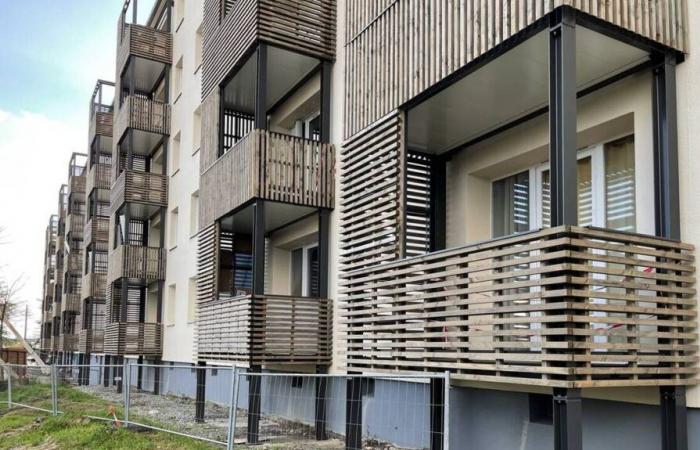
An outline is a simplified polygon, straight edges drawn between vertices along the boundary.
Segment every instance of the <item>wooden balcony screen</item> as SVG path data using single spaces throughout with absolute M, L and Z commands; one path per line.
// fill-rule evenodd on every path
M 113 112 L 96 111 L 90 116 L 89 129 L 89 134 L 88 145 L 91 145 L 96 135 L 112 137 L 113 131 Z
M 95 163 L 88 170 L 86 181 L 86 193 L 89 194 L 95 189 L 111 189 L 111 164 Z
M 331 301 L 327 299 L 264 295 L 260 296 L 223 297 L 198 304 L 197 329 L 196 333 L 197 347 L 197 359 L 204 361 L 234 361 L 252 365 L 275 364 L 330 364 L 332 335 Z
M 276 45 L 293 51 L 329 60 L 335 59 L 336 26 L 336 0 L 237 0 L 222 20 L 221 0 L 205 0 L 203 24 L 203 55 L 202 98 L 204 99 L 215 87 L 219 85 L 255 41 L 261 41 Z
M 84 222 L 85 218 L 83 214 L 72 213 L 67 216 L 66 221 L 66 234 L 76 236 L 82 236 L 84 229 Z
M 81 310 L 81 299 L 79 293 L 64 293 L 63 298 L 61 304 L 61 311 L 64 312 L 69 311 L 79 313 Z
M 105 333 L 104 330 L 82 330 L 79 332 L 78 351 L 84 353 L 102 353 L 104 350 L 104 337 Z
M 173 42 L 171 33 L 146 26 L 135 24 L 130 24 L 124 23 L 124 15 L 120 16 L 119 31 L 117 41 L 117 62 L 116 60 L 117 74 L 122 72 L 130 56 L 142 58 L 168 65 L 172 63 L 172 52 Z
M 73 352 L 77 351 L 78 343 L 78 334 L 62 334 L 57 339 L 58 343 L 57 347 L 57 351 L 64 352 Z
M 110 193 L 111 201 L 110 207 L 113 213 L 125 203 L 136 203 L 156 206 L 157 207 L 167 207 L 168 201 L 168 176 L 153 173 L 130 170 L 124 170 L 117 179 Z
M 105 328 L 104 337 L 104 353 L 112 355 L 131 355 L 160 356 L 162 353 L 162 328 L 161 324 L 155 323 L 147 323 L 129 322 L 127 323 L 108 323 Z
M 685 50 L 686 16 L 685 0 L 548 0 L 479 0 L 422 2 L 415 0 L 346 1 L 345 63 L 346 67 L 345 138 L 351 137 L 465 65 L 492 49 L 551 12 L 553 8 L 565 5 L 573 6 L 584 12 L 676 49 Z
M 148 282 L 161 281 L 165 279 L 165 266 L 166 250 L 162 248 L 127 245 L 120 245 L 109 254 L 109 259 L 107 281 L 109 285 L 116 280 L 123 278 L 137 279 Z
M 91 244 L 97 244 L 97 248 L 104 249 L 109 239 L 109 219 L 101 217 L 93 217 L 88 219 L 85 228 L 83 239 L 84 246 Z
M 332 145 L 292 136 L 256 129 L 243 138 L 203 173 L 201 180 L 200 199 L 200 223 L 207 225 L 253 198 L 260 198 L 305 206 L 331 208 L 334 204 L 334 191 L 335 151 Z
M 85 193 L 86 181 L 86 177 L 83 175 L 77 176 L 79 175 L 74 175 L 69 178 L 69 193 L 72 194 L 78 193 L 83 194 Z
M 101 273 L 92 273 L 92 272 L 83 276 L 81 288 L 81 299 L 93 298 L 102 299 L 106 299 L 107 274 Z
M 121 138 L 128 128 L 168 136 L 170 132 L 171 108 L 169 104 L 137 96 L 128 96 L 124 99 L 124 103 L 119 107 L 114 128 L 114 133 L 116 138 Z
M 697 327 L 693 246 L 656 238 L 597 229 L 557 227 L 374 266 L 347 274 L 342 299 L 342 318 L 348 369 L 375 372 L 414 371 L 450 371 L 455 379 L 565 387 L 668 385 L 691 384 L 695 372 Z
M 82 258 L 82 254 L 78 252 L 72 252 L 68 254 L 68 260 L 67 271 L 75 273 L 82 273 L 82 264 L 83 260 Z

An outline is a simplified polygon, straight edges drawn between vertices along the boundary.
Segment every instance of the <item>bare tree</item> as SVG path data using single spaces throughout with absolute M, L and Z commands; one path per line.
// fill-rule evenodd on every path
M 0 267 L 0 350 L 2 350 L 5 339 L 5 321 L 14 319 L 18 311 L 17 293 L 22 289 L 24 282 L 21 276 L 9 281 L 3 272 L 2 267 Z M 8 243 L 4 238 L 4 228 L 0 226 L 0 246 Z

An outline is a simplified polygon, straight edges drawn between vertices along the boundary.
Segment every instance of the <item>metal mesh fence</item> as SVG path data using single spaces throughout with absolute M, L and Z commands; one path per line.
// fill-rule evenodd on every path
M 77 415 L 114 422 L 117 427 L 162 431 L 232 448 L 248 448 L 252 445 L 273 449 L 348 449 L 352 450 L 389 449 L 421 449 L 442 450 L 448 448 L 449 378 L 441 375 L 357 375 L 295 374 L 253 371 L 244 368 L 166 364 L 136 364 L 133 360 L 120 364 L 102 364 L 38 366 L 0 366 L 0 406 L 25 407 L 48 413 Z

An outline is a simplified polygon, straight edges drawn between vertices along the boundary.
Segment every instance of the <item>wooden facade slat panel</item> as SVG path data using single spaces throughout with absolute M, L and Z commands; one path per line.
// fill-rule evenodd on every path
M 118 109 L 116 121 L 114 125 L 114 134 L 116 138 L 121 138 L 128 128 L 168 136 L 170 133 L 171 105 L 170 104 L 157 101 L 142 97 L 132 96 L 127 96 L 122 104 Z
M 567 387 L 668 385 L 692 384 L 697 370 L 697 314 L 693 246 L 652 237 L 591 228 L 558 227 L 367 267 L 345 273 L 340 312 L 348 369 L 364 371 L 450 371 L 455 379 Z
M 125 23 L 125 17 L 123 12 L 119 20 L 117 39 L 117 61 L 116 65 L 118 74 L 121 74 L 130 56 L 138 57 L 165 64 L 172 64 L 172 54 L 173 42 L 171 33 L 142 25 Z
M 148 247 L 132 245 L 120 245 L 110 252 L 108 268 L 107 283 L 111 284 L 116 280 L 123 278 L 128 278 L 149 281 L 161 281 L 165 280 L 165 272 L 166 250 L 158 247 Z
M 113 213 L 117 210 L 125 203 L 134 203 L 147 205 L 151 205 L 157 207 L 167 207 L 168 201 L 168 176 L 149 172 L 144 172 L 133 170 L 124 170 L 119 176 L 113 186 L 110 194 L 111 198 L 110 207 Z
M 567 5 L 680 51 L 686 51 L 685 0 L 618 0 L 614 1 L 544 0 L 452 0 L 427 2 L 423 0 L 376 0 L 371 5 L 354 1 L 346 2 L 345 64 L 346 69 L 345 138 L 350 138 L 450 74 L 493 48 L 560 6 Z M 396 67 L 399 73 L 388 72 Z
M 104 353 L 111 355 L 127 355 L 160 356 L 162 353 L 162 325 L 157 323 L 143 323 L 128 322 L 124 323 L 108 323 L 105 328 L 104 335 Z
M 111 164 L 95 163 L 89 166 L 87 170 L 85 193 L 89 195 L 95 189 L 100 189 L 109 190 L 111 186 Z
M 106 251 L 109 238 L 109 219 L 102 217 L 89 217 L 85 225 L 83 244 L 86 247 L 92 243 L 98 250 Z
M 108 137 L 112 137 L 113 133 L 113 111 L 93 111 L 93 112 L 90 118 L 88 137 L 88 145 L 91 145 L 94 139 L 98 135 Z

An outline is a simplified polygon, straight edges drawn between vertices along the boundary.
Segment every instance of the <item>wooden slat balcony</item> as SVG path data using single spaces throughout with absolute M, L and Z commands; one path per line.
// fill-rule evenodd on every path
M 162 353 L 162 326 L 158 323 L 149 323 L 127 322 L 125 323 L 111 323 L 107 324 L 104 334 L 104 351 L 106 354 L 123 356 L 126 355 L 160 356 Z
M 198 304 L 197 335 L 197 358 L 201 361 L 233 361 L 252 365 L 275 364 L 329 364 L 331 359 L 332 335 L 331 301 L 327 299 L 278 296 L 258 296 L 223 297 Z
M 154 206 L 155 208 L 167 207 L 168 201 L 168 176 L 153 173 L 130 170 L 124 170 L 117 179 L 111 191 L 111 210 L 115 211 L 121 207 L 125 203 L 135 203 Z
M 84 246 L 88 246 L 90 244 L 95 244 L 99 247 L 104 247 L 107 245 L 109 237 L 109 219 L 102 217 L 90 217 L 86 223 L 83 235 L 83 242 Z
M 84 214 L 75 213 L 67 214 L 66 221 L 66 235 L 79 238 L 83 236 L 84 228 Z
M 203 59 L 203 91 L 205 95 L 219 83 L 233 67 L 239 63 L 240 59 L 255 41 L 265 42 L 300 53 L 328 60 L 335 60 L 336 24 L 336 0 L 229 0 L 224 3 L 219 0 L 205 0 L 205 37 Z M 225 8 L 225 17 L 220 20 L 220 7 Z
M 111 164 L 95 163 L 88 167 L 86 182 L 86 192 L 88 195 L 95 189 L 103 189 L 107 190 L 111 188 Z
M 253 198 L 259 198 L 305 206 L 324 208 L 334 208 L 335 166 L 335 150 L 333 145 L 302 138 L 256 129 L 243 138 L 204 172 L 201 178 L 200 199 L 200 215 L 203 223 L 210 223 L 228 213 Z
M 107 274 L 103 273 L 92 273 L 92 272 L 83 276 L 80 296 L 82 300 L 90 298 L 99 299 L 106 299 Z
M 112 108 L 101 105 L 99 107 L 93 108 L 90 119 L 89 126 L 89 144 L 91 144 L 97 135 L 108 137 L 112 137 L 113 131 L 113 112 Z
M 563 387 L 594 387 L 692 384 L 697 362 L 697 313 L 693 246 L 652 237 L 591 228 L 557 227 L 420 256 L 350 272 L 344 283 L 341 316 L 346 343 L 346 364 L 349 371 L 450 371 L 454 379 Z
M 68 272 L 78 273 L 82 273 L 82 254 L 78 252 L 73 252 L 67 255 L 68 264 L 66 268 Z
M 102 353 L 104 350 L 104 338 L 105 334 L 104 330 L 95 330 L 91 329 L 89 330 L 82 330 L 79 332 L 78 351 L 84 353 Z
M 171 108 L 169 104 L 138 96 L 127 96 L 124 100 L 123 104 L 119 107 L 114 128 L 114 134 L 117 139 L 120 139 L 128 129 L 132 129 L 145 132 L 168 136 L 170 132 Z
M 122 278 L 137 279 L 148 283 L 156 281 L 163 281 L 165 278 L 165 270 L 166 250 L 162 248 L 127 245 L 120 245 L 109 254 L 107 283 L 110 284 L 117 280 Z
M 78 334 L 61 334 L 58 338 L 58 351 L 65 352 L 74 352 L 78 350 Z
M 130 57 L 136 57 L 168 65 L 172 63 L 172 55 L 173 41 L 171 33 L 143 25 L 125 23 L 125 17 L 123 13 L 119 20 L 119 31 L 117 41 L 117 73 L 121 73 Z
M 81 309 L 81 299 L 79 293 L 64 293 L 62 297 L 61 308 L 61 312 L 74 312 L 79 313 Z
M 68 188 L 69 186 L 68 194 L 84 194 L 86 185 L 86 177 L 83 175 L 73 175 L 69 177 L 69 181 Z

